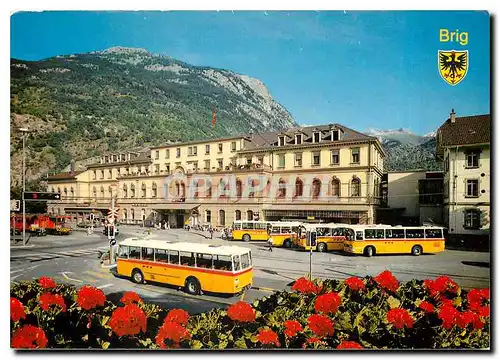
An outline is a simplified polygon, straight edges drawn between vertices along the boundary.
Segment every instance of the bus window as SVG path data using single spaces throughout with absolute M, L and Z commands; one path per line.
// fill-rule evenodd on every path
M 442 238 L 442 230 L 440 229 L 425 229 L 425 237 L 428 238 Z
M 354 233 L 355 233 L 353 229 L 346 228 L 345 230 L 344 228 L 344 236 L 346 236 L 348 240 L 352 241 L 353 239 L 354 241 Z
M 253 223 L 242 223 L 241 226 L 242 229 L 245 230 L 250 230 L 254 229 Z
M 406 229 L 406 238 L 409 239 L 416 238 L 414 239 L 420 238 L 424 238 L 424 230 L 422 229 Z
M 240 223 L 233 223 L 233 230 L 241 230 L 242 224 Z
M 363 240 L 363 231 L 356 231 L 356 240 Z
M 364 233 L 365 239 L 374 239 L 375 237 L 375 230 L 373 229 L 365 229 Z
M 155 261 L 159 262 L 168 263 L 168 254 L 166 250 L 160 249 L 155 249 Z
M 332 236 L 345 236 L 344 233 L 344 229 L 342 228 L 335 228 L 333 229 L 332 230 Z
M 170 264 L 174 264 L 179 265 L 179 251 L 169 250 L 169 262 Z
M 128 258 L 128 246 L 120 246 L 118 250 L 117 258 Z
M 230 256 L 218 255 L 214 259 L 214 268 L 218 270 L 222 270 L 231 271 L 232 269 L 232 261 Z
M 212 268 L 212 260 L 213 256 L 210 254 L 197 254 L 196 262 L 196 266 L 202 268 Z
M 291 231 L 290 227 L 282 227 L 281 232 L 283 234 L 287 234 L 291 233 Z
M 246 268 L 250 267 L 250 260 L 249 253 L 245 254 L 242 254 L 241 257 L 241 264 L 242 270 L 246 269 Z
M 142 260 L 153 261 L 154 261 L 154 249 L 150 248 L 142 248 Z
M 239 271 L 241 270 L 240 257 L 239 255 L 234 255 L 233 258 L 233 265 L 234 263 L 233 271 Z
M 281 228 L 278 226 L 272 226 L 271 229 L 271 234 L 280 234 L 281 232 Z
M 387 229 L 386 232 L 386 238 L 391 239 L 403 239 L 405 238 L 404 229 Z
M 254 229 L 257 230 L 266 230 L 268 228 L 268 224 L 266 223 L 254 223 Z
M 298 227 L 292 227 L 292 232 L 296 234 L 299 234 L 300 232 L 300 228 Z
M 376 229 L 375 232 L 375 237 L 378 239 L 383 239 L 385 235 L 384 234 L 384 229 Z
M 186 266 L 194 266 L 195 264 L 195 260 L 192 252 L 180 252 L 180 261 L 181 265 Z
M 129 259 L 140 259 L 140 248 L 138 247 L 130 247 L 129 250 Z

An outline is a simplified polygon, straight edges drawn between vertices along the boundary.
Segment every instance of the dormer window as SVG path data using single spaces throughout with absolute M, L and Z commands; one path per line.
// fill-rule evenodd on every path
M 285 144 L 285 137 L 283 136 L 279 136 L 279 144 L 277 145 L 282 146 L 286 145 Z
M 340 140 L 340 131 L 337 129 L 336 129 L 332 131 L 332 141 L 336 141 Z
M 295 138 L 295 144 L 298 145 L 302 144 L 302 136 L 301 134 L 297 134 Z
M 315 143 L 319 143 L 321 139 L 320 132 L 315 132 L 313 135 L 313 142 Z

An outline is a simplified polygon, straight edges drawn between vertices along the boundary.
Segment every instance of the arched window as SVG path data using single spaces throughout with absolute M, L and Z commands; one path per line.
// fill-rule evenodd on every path
M 157 186 L 155 182 L 153 182 L 152 187 L 152 197 L 155 198 L 157 197 Z
M 321 181 L 317 178 L 313 180 L 312 185 L 312 198 L 317 200 L 321 192 Z
M 59 186 L 57 189 L 57 193 L 61 194 L 61 190 Z
M 223 210 L 219 210 L 219 223 L 221 226 L 225 226 L 225 211 Z
M 185 191 L 185 186 L 184 182 L 181 182 L 180 187 L 181 194 L 180 192 L 180 194 L 183 199 L 185 197 L 186 189 Z
M 356 197 L 360 196 L 360 192 L 361 188 L 360 179 L 355 177 L 351 180 L 351 196 Z
M 66 186 L 63 190 L 64 192 L 64 197 L 67 197 L 68 193 Z
M 108 189 L 109 197 L 112 198 L 113 196 L 113 191 L 111 186 L 109 186 Z
M 211 210 L 206 210 L 205 213 L 205 219 L 206 223 L 209 223 L 210 225 L 211 221 Z
M 133 220 L 135 219 L 134 209 L 131 209 L 130 211 L 131 215 L 130 217 L 132 221 Z
M 73 198 L 74 198 L 75 194 L 74 196 L 74 190 L 72 186 L 70 189 L 70 197 Z
M 124 209 L 123 214 L 123 219 L 126 220 L 127 220 L 127 209 Z
M 147 210 L 143 209 L 141 211 L 141 218 L 144 222 L 146 219 L 146 211 Z
M 220 179 L 219 184 L 219 197 L 222 198 L 226 197 L 225 191 L 227 187 L 226 182 L 225 183 L 224 179 Z
M 251 180 L 250 187 L 251 185 L 251 191 L 249 191 L 248 197 L 251 198 L 253 198 L 255 195 L 255 184 L 256 186 L 255 180 Z
M 236 195 L 239 200 L 242 196 L 242 183 L 240 179 L 237 179 L 236 182 Z
M 247 213 L 247 221 L 252 221 L 253 219 L 253 212 L 252 210 L 248 210 Z
M 295 197 L 299 197 L 303 196 L 303 181 L 301 179 L 297 178 L 295 184 Z
M 286 196 L 286 184 L 285 180 L 281 178 L 279 181 L 278 188 L 277 197 L 280 198 L 285 198 Z
M 332 192 L 331 190 L 332 197 L 333 196 L 339 196 L 341 195 L 340 188 L 340 181 L 338 178 L 334 177 L 332 180 L 331 185 Z
M 206 198 L 211 198 L 212 196 L 212 184 L 210 180 L 204 180 L 206 181 L 206 185 L 205 183 L 207 189 Z
M 241 212 L 240 210 L 236 210 L 235 213 L 235 220 L 241 220 Z
M 146 184 L 144 183 L 142 183 L 141 190 L 141 197 L 144 198 L 146 197 Z
M 131 198 L 135 198 L 135 185 L 132 183 L 130 187 L 131 197 Z M 133 220 L 133 217 L 132 218 Z
M 180 196 L 180 185 L 178 181 L 176 181 L 175 184 L 175 192 L 176 196 Z
M 53 194 L 55 191 L 55 190 L 52 186 L 51 191 Z
M 105 194 L 104 188 L 105 187 L 101 186 L 100 191 L 100 197 L 103 198 L 104 198 L 104 192 Z
M 124 184 L 123 187 L 123 197 L 126 198 L 128 197 L 128 189 L 126 184 Z
M 93 198 L 96 199 L 97 195 L 97 191 L 95 185 L 93 188 Z

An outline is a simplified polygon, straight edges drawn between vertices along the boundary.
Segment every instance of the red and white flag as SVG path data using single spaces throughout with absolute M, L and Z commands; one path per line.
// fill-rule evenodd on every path
M 216 121 L 216 109 L 214 108 L 212 112 L 212 126 L 215 127 Z

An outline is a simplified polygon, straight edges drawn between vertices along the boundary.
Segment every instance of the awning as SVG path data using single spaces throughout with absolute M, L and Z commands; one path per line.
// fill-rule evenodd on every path
M 198 208 L 200 205 L 187 204 L 183 203 L 173 203 L 169 204 L 157 204 L 153 205 L 155 211 L 156 210 L 192 210 Z

